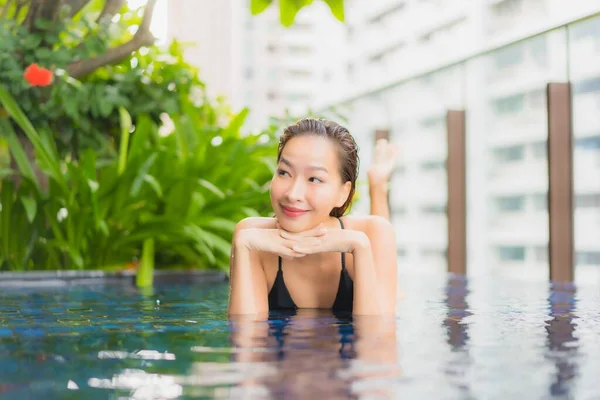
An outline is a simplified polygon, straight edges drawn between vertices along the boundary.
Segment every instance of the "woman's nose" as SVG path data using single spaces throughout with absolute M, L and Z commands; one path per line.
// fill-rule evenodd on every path
M 303 181 L 300 179 L 295 179 L 289 188 L 289 189 L 286 194 L 288 198 L 289 201 L 293 201 L 302 200 L 304 196 L 305 189 L 305 185 Z

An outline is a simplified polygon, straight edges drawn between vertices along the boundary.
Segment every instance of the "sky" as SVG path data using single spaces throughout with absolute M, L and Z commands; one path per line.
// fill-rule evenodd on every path
M 167 31 L 168 11 L 167 4 L 168 0 L 158 0 L 157 6 L 156 6 L 151 26 L 151 30 L 155 37 L 161 42 L 165 41 L 167 37 Z M 147 0 L 128 0 L 129 5 L 132 7 L 139 7 L 147 2 Z

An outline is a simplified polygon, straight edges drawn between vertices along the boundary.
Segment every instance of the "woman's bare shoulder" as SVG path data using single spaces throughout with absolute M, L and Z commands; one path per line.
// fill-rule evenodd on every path
M 240 230 L 253 228 L 266 229 L 271 229 L 276 227 L 276 219 L 269 217 L 247 217 L 240 221 L 236 225 L 236 230 Z

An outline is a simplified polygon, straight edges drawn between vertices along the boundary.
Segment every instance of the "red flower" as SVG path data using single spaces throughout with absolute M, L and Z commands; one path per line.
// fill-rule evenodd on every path
M 32 86 L 47 86 L 51 84 L 53 79 L 53 73 L 49 70 L 45 68 L 41 67 L 37 64 L 33 63 L 26 68 L 24 74 L 24 79 Z

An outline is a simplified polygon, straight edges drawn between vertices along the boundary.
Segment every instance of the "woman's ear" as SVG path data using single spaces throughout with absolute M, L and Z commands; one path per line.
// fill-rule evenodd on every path
M 340 191 L 340 194 L 337 201 L 336 206 L 338 208 L 343 206 L 344 204 L 348 199 L 351 189 L 352 186 L 351 181 L 346 181 L 348 182 L 344 183 Z

